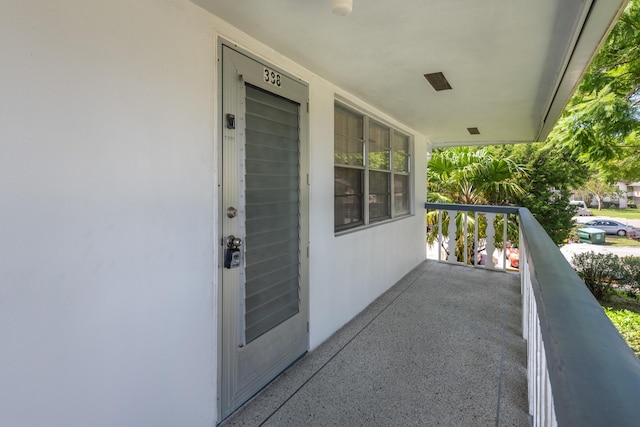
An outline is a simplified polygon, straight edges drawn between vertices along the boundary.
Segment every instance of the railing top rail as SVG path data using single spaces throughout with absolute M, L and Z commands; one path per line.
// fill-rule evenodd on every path
M 511 206 L 478 205 L 459 204 L 437 203 L 426 202 L 425 205 L 425 209 L 430 209 L 451 210 L 473 212 L 483 212 L 505 214 L 518 214 L 519 208 Z
M 520 223 L 525 241 L 533 291 L 536 301 L 552 389 L 558 425 L 565 426 L 636 426 L 640 420 L 640 361 L 626 343 L 609 320 L 599 304 L 528 209 L 520 208 Z

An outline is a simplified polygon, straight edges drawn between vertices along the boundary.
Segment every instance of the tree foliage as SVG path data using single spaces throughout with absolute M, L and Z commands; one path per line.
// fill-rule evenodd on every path
M 548 139 L 549 145 L 567 150 L 587 163 L 600 173 L 603 181 L 610 183 L 620 180 L 640 180 L 640 164 L 636 161 L 640 146 L 640 0 L 631 0 L 586 73 L 578 89 L 568 104 Z
M 487 148 L 467 147 L 457 147 L 449 149 L 435 150 L 428 165 L 427 178 L 429 189 L 427 199 L 431 202 L 490 205 L 505 204 L 523 192 L 520 182 L 525 174 L 522 167 L 507 157 L 494 156 Z
M 484 147 L 460 147 L 444 150 L 435 151 L 429 164 L 427 200 L 433 202 L 468 204 L 516 205 L 528 208 L 555 243 L 560 244 L 567 239 L 573 227 L 573 217 L 576 213 L 568 204 L 572 189 L 581 186 L 589 176 L 588 168 L 572 152 L 555 150 L 541 143 L 531 144 L 503 145 Z M 481 233 L 486 225 L 481 218 L 479 225 Z M 427 222 L 435 223 L 437 219 L 427 216 Z M 496 231 L 500 232 L 502 225 L 496 224 Z M 446 217 L 443 227 L 449 225 Z
M 617 198 L 624 194 L 620 192 L 618 187 L 607 183 L 604 179 L 596 175 L 587 180 L 584 185 L 578 188 L 577 192 L 586 195 L 585 200 L 595 198 L 598 204 L 598 210 L 601 210 L 604 198 L 607 197 Z
M 582 185 L 588 177 L 588 168 L 572 152 L 555 150 L 541 143 L 531 144 L 503 145 L 490 147 L 491 152 L 496 156 L 509 158 L 514 162 L 521 164 L 527 175 L 527 179 L 523 179 L 521 184 L 523 191 L 512 198 L 512 204 L 528 208 L 554 242 L 558 245 L 567 239 L 573 227 L 573 218 L 575 211 L 569 205 L 571 190 Z

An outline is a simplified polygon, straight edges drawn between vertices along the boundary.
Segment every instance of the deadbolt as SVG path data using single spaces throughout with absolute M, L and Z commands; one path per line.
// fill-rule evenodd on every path
M 234 207 L 228 207 L 227 212 L 228 219 L 229 218 L 235 218 L 237 215 L 237 209 Z

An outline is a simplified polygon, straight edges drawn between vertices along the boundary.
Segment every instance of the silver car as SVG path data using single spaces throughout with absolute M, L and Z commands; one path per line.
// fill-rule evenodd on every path
M 624 236 L 628 235 L 633 236 L 636 234 L 636 230 L 632 227 L 616 221 L 610 220 L 593 220 L 585 223 L 585 225 L 599 229 L 605 231 L 606 234 Z

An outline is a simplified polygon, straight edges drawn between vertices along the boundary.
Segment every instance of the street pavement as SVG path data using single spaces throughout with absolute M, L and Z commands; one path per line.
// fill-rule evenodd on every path
M 606 253 L 612 253 L 621 256 L 635 256 L 640 257 L 640 246 L 630 247 L 618 247 L 580 243 L 570 243 L 562 246 L 560 250 L 567 260 L 570 262 L 574 255 L 585 252 Z

